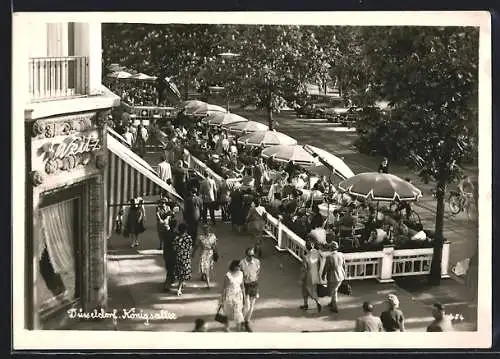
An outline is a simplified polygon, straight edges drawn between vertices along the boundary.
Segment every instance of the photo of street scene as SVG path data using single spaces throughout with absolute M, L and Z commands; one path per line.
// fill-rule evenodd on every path
M 369 26 L 181 23 L 53 22 L 47 19 L 25 26 L 27 74 L 25 123 L 27 198 L 26 203 L 25 330 L 196 332 L 473 332 L 478 330 L 478 276 L 479 256 L 479 201 L 484 192 L 479 181 L 479 122 L 480 26 Z

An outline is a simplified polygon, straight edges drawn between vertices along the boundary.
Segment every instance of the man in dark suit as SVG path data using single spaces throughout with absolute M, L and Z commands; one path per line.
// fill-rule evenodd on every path
M 184 221 L 186 222 L 188 234 L 191 236 L 193 243 L 193 251 L 195 250 L 196 246 L 198 227 L 201 215 L 201 211 L 203 206 L 203 202 L 201 198 L 197 194 L 196 188 L 191 188 L 190 194 L 186 197 L 184 205 Z
M 341 284 L 346 277 L 345 266 L 345 259 L 343 254 L 337 251 L 339 247 L 337 242 L 331 242 L 331 249 L 332 253 L 326 258 L 325 266 L 322 275 L 323 279 L 327 281 L 329 290 L 331 291 L 331 300 L 329 306 L 332 312 L 337 313 L 338 311 L 337 301 L 338 299 L 338 290 Z

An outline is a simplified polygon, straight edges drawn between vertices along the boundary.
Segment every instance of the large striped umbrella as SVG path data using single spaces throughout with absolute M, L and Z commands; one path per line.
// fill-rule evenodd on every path
M 227 113 L 226 109 L 220 106 L 206 103 L 208 104 L 206 104 L 201 106 L 196 109 L 191 113 L 190 114 L 194 116 L 204 117 L 218 113 Z
M 329 175 L 333 168 L 333 172 L 343 178 L 349 178 L 355 175 L 353 171 L 349 167 L 342 159 L 336 156 L 325 150 L 315 147 L 316 146 L 305 145 L 304 149 L 317 159 L 317 165 L 307 169 L 311 171 L 311 172 L 322 175 Z
M 407 201 L 412 201 L 416 200 L 422 196 L 422 192 L 412 184 L 394 175 L 374 172 L 368 172 L 355 175 L 339 183 L 339 189 L 354 196 L 377 201 L 392 201 L 396 200 Z
M 289 136 L 280 132 L 273 130 L 269 130 L 267 131 L 261 131 L 248 134 L 243 136 L 238 139 L 238 143 L 246 145 L 259 146 L 263 145 L 267 147 L 275 145 L 293 145 L 297 144 L 297 141 Z
M 148 75 L 143 73 L 139 73 L 137 74 L 132 76 L 131 79 L 145 81 L 152 81 L 157 79 L 157 77 Z
M 216 112 L 211 114 L 203 119 L 202 122 L 207 124 L 211 126 L 221 126 L 238 123 L 248 122 L 248 119 L 233 113 Z
M 131 73 L 124 71 L 118 71 L 107 75 L 107 77 L 119 79 L 127 79 L 133 76 Z
M 235 133 L 243 133 L 243 134 L 256 132 L 261 131 L 266 131 L 269 129 L 267 125 L 254 121 L 248 121 L 246 122 L 242 122 L 232 123 L 225 125 L 221 126 L 225 128 L 230 132 Z
M 314 165 L 317 161 L 314 156 L 313 156 L 305 150 L 303 146 L 299 145 L 274 145 L 276 146 L 271 146 L 263 150 L 261 154 L 263 158 L 272 158 L 279 162 L 287 162 L 292 161 L 297 164 L 307 166 Z

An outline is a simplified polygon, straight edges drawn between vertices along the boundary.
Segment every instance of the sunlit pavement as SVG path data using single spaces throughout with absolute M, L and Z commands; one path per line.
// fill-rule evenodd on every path
M 140 247 L 133 249 L 129 248 L 129 241 L 121 236 L 114 236 L 110 239 L 108 254 L 108 277 L 109 301 L 107 311 L 117 310 L 119 318 L 125 309 L 129 318 L 121 318 L 114 325 L 111 319 L 106 319 L 99 322 L 74 321 L 71 329 L 132 330 L 155 331 L 191 331 L 196 318 L 206 319 L 211 331 L 222 331 L 222 326 L 213 320 L 217 307 L 223 277 L 231 260 L 242 258 L 245 249 L 253 244 L 248 235 L 233 233 L 230 225 L 218 222 L 215 230 L 218 240 L 220 259 L 216 265 L 216 275 L 211 289 L 206 289 L 197 272 L 198 256 L 193 259 L 193 279 L 186 286 L 181 297 L 177 297 L 175 290 L 165 294 L 162 289 L 165 274 L 161 252 L 157 249 L 158 241 L 155 229 L 153 207 L 148 210 L 148 229 L 140 238 Z M 384 309 L 383 300 L 388 293 L 396 293 L 400 299 L 402 308 L 407 318 L 408 331 L 424 331 L 431 319 L 431 302 L 425 303 L 394 284 L 381 284 L 375 281 L 360 281 L 352 282 L 353 296 L 340 296 L 340 312 L 336 314 L 330 313 L 326 306 L 319 315 L 311 300 L 308 312 L 301 311 L 299 307 L 302 303 L 299 279 L 300 275 L 300 263 L 287 253 L 279 253 L 274 249 L 272 240 L 267 238 L 265 242 L 260 285 L 261 296 L 256 305 L 252 329 L 257 332 L 345 331 L 352 331 L 355 318 L 360 315 L 362 302 L 368 300 L 375 304 L 377 313 Z M 456 325 L 456 330 L 474 330 L 474 321 L 467 315 L 463 320 L 459 320 Z M 136 313 L 147 313 L 164 317 L 147 323 L 143 318 L 130 319 L 133 307 Z M 326 305 L 329 298 L 323 298 L 322 303 Z

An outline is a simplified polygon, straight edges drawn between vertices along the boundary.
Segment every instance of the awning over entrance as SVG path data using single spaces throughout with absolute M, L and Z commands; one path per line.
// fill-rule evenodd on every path
M 108 204 L 108 231 L 109 235 L 113 229 L 113 223 L 120 208 L 119 204 L 127 204 L 131 198 L 157 195 L 163 190 L 172 201 L 182 203 L 183 199 L 177 193 L 174 188 L 159 178 L 157 174 L 150 165 L 112 135 L 113 134 L 107 133 L 108 159 L 107 194 Z

